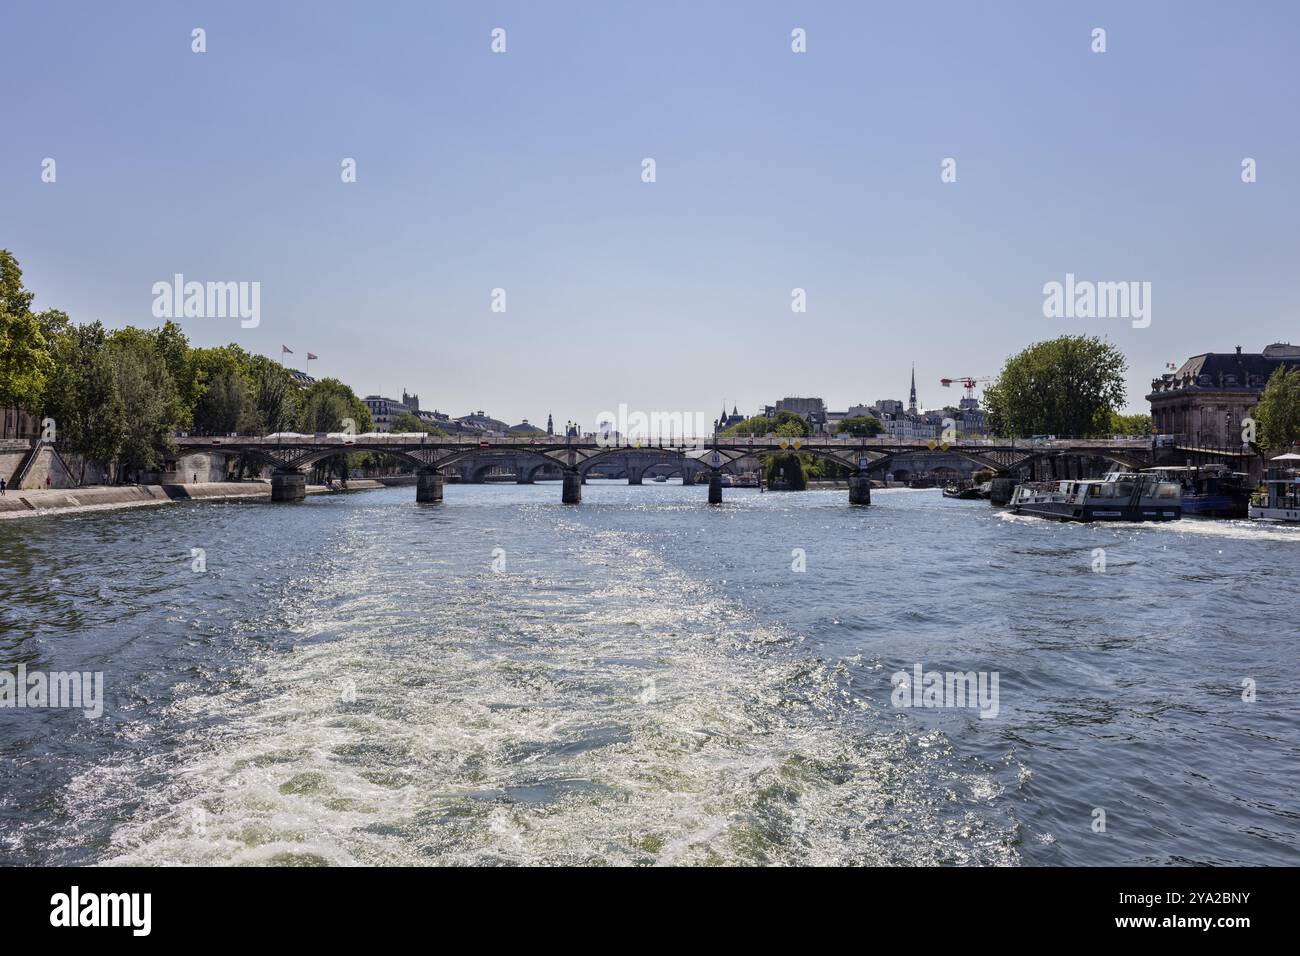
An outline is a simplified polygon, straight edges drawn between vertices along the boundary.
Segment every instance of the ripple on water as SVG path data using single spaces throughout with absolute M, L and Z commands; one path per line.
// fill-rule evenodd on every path
M 288 865 L 540 863 L 669 864 L 764 863 L 1009 863 L 1017 860 L 1015 822 L 993 805 L 989 776 L 957 755 L 941 733 L 919 743 L 912 729 L 844 697 L 841 672 L 793 653 L 791 636 L 756 621 L 710 586 L 668 566 L 652 549 L 628 544 L 628 536 L 565 522 L 549 513 L 535 515 L 574 546 L 562 570 L 521 569 L 526 588 L 508 575 L 414 576 L 394 592 L 367 591 L 356 570 L 340 567 L 337 588 L 322 588 L 291 654 L 272 650 L 249 664 L 238 692 L 191 695 L 175 702 L 177 721 L 196 730 L 173 751 L 93 770 L 69 798 L 74 813 L 94 813 L 105 793 L 118 793 L 133 812 L 112 834 L 105 862 Z M 145 775 L 164 782 L 154 790 L 133 785 Z M 957 791 L 976 796 L 975 804 L 952 799 Z

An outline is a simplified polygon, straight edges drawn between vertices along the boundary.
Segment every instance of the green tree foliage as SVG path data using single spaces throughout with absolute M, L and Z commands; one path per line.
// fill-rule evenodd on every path
M 247 354 L 236 345 L 224 347 L 190 350 L 186 365 L 193 401 L 191 417 L 192 430 L 199 435 L 224 435 L 245 430 L 253 430 L 255 415 L 253 392 Z
M 769 487 L 775 482 L 783 480 L 788 490 L 806 490 L 807 480 L 805 473 L 805 462 L 800 454 L 787 453 L 766 455 L 766 479 Z
M 847 434 L 856 437 L 873 437 L 885 432 L 885 428 L 882 422 L 874 416 L 857 416 L 840 420 L 836 430 L 836 434 Z
M 1280 366 L 1271 376 L 1253 413 L 1257 423 L 1257 445 L 1267 451 L 1283 451 L 1300 441 L 1300 367 Z
M 370 432 L 374 427 L 367 405 L 358 398 L 350 387 L 335 378 L 325 378 L 312 384 L 303 395 L 300 417 L 300 430 L 307 433 L 331 433 L 344 431 L 346 419 L 352 419 L 356 433 Z
M 19 406 L 35 411 L 41 408 L 48 379 L 54 369 L 54 351 L 58 335 L 67 326 L 67 315 L 56 310 L 34 313 L 30 310 L 35 295 L 23 287 L 21 269 L 17 260 L 8 250 L 0 249 L 0 407 Z
M 308 433 L 344 431 L 346 419 L 351 419 L 357 434 L 373 431 L 373 424 L 368 408 L 347 385 L 336 379 L 326 378 L 313 383 L 306 391 L 303 397 L 300 418 L 300 430 Z M 324 460 L 317 466 L 328 475 L 346 478 L 350 466 L 360 465 L 366 456 L 339 454 Z
M 722 434 L 726 436 L 739 437 L 772 435 L 791 438 L 810 437 L 813 433 L 812 427 L 804 417 L 794 412 L 783 410 L 776 412 L 775 417 L 756 416 L 749 418 L 726 430 Z M 770 483 L 782 467 L 786 472 L 786 481 L 792 489 L 804 490 L 807 477 L 823 477 L 828 470 L 828 463 L 821 459 L 804 453 L 787 452 L 783 453 L 763 453 L 758 456 Z
M 86 461 L 112 462 L 116 457 L 122 438 L 124 412 L 118 391 L 115 370 L 107 349 L 108 336 L 101 324 L 96 322 L 89 325 L 68 327 L 57 339 L 54 354 L 54 366 L 48 380 L 44 402 L 46 414 L 55 419 L 58 442 L 81 457 L 80 480 L 84 480 Z
M 390 431 L 396 433 L 422 433 L 435 436 L 446 436 L 443 431 L 425 422 L 409 411 L 403 411 L 394 417 L 390 425 Z
M 248 373 L 252 386 L 253 418 L 249 428 L 250 433 L 262 435 L 294 430 L 302 415 L 301 391 L 292 377 L 281 365 L 264 356 L 254 355 L 249 358 Z
M 1037 343 L 1008 359 L 997 381 L 984 391 L 991 432 L 1004 437 L 1027 437 L 1039 434 L 1052 434 L 1062 437 L 1095 437 L 1107 434 L 1112 415 L 1125 401 L 1124 373 L 1128 364 L 1120 350 L 1097 337 L 1065 336 Z
M 130 478 L 140 471 L 159 469 L 175 451 L 172 436 L 178 425 L 179 398 L 165 358 L 155 333 L 128 327 L 113 333 L 108 339 L 108 355 L 122 412 L 121 440 L 117 457 L 123 473 Z
M 1152 420 L 1150 414 L 1133 414 L 1129 415 L 1112 412 L 1110 419 L 1109 434 L 1123 436 L 1150 436 L 1152 432 Z
M 177 428 L 187 428 L 191 425 L 193 408 L 199 393 L 199 384 L 195 379 L 191 358 L 192 352 L 180 327 L 168 319 L 161 327 L 147 333 L 153 341 L 154 350 L 163 363 L 173 386 L 170 401 L 170 415 Z
M 741 437 L 752 436 L 760 437 L 769 434 L 785 437 L 805 437 L 813 434 L 811 425 L 800 414 L 783 410 L 777 412 L 773 418 L 762 416 L 753 416 L 724 431 L 724 435 Z

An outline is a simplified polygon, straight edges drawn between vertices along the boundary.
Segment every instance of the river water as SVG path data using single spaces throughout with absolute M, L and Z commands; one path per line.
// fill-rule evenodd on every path
M 943 500 L 937 491 L 875 491 L 871 508 L 850 509 L 845 490 L 781 494 L 727 488 L 724 507 L 708 508 L 703 485 L 589 483 L 581 507 L 562 507 L 558 485 L 448 485 L 442 506 L 416 506 L 412 487 L 308 499 L 305 503 L 212 502 L 0 522 L 0 670 L 103 671 L 107 704 L 100 719 L 61 709 L 0 709 L 0 864 L 1089 864 L 1300 863 L 1300 702 L 1296 693 L 1300 530 L 1233 522 L 1079 526 L 1011 516 L 984 503 Z M 922 669 L 997 675 L 997 708 L 897 706 L 892 674 Z M 193 548 L 205 551 L 206 572 L 194 571 Z

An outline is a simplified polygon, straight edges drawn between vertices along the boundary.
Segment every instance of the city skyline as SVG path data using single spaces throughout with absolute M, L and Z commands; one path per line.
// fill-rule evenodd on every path
M 577 13 L 504 3 L 489 13 L 402 3 L 367 11 L 287 5 L 192 10 L 152 4 L 85 10 L 72 20 L 41 4 L 17 2 L 7 15 L 15 34 L 28 37 L 0 65 L 8 89 L 29 90 L 58 48 L 59 81 L 9 103 L 24 146 L 0 156 L 6 237 L 42 307 L 63 308 L 77 321 L 155 327 L 152 286 L 179 273 L 203 282 L 260 283 L 260 320 L 251 328 L 232 318 L 178 318 L 195 346 L 231 343 L 272 356 L 282 341 L 322 356 L 312 374 L 340 376 L 361 393 L 385 394 L 405 383 L 442 409 L 478 408 L 489 376 L 498 416 L 516 421 L 541 414 L 532 396 L 545 389 L 552 408 L 582 419 L 614 406 L 713 410 L 720 395 L 751 409 L 778 393 L 821 395 L 836 409 L 902 389 L 913 361 L 923 401 L 937 401 L 940 377 L 997 375 L 1004 359 L 1032 342 L 1068 333 L 1105 336 L 1129 356 L 1127 411 L 1141 411 L 1151 376 L 1192 354 L 1292 340 L 1299 300 L 1291 276 L 1300 245 L 1285 211 L 1299 202 L 1300 132 L 1283 122 L 1295 90 L 1287 37 L 1300 12 L 1284 7 L 1257 21 L 1208 15 L 1214 7 L 1178 4 L 1015 5 L 988 11 L 948 3 L 920 11 L 746 7 L 746 17 L 686 5 Z M 1145 318 L 1045 318 L 1045 287 L 1080 281 L 1144 285 Z M 493 54 L 491 30 L 507 30 L 507 51 Z M 806 53 L 792 50 L 791 30 L 806 31 Z M 191 50 L 194 28 L 205 30 L 205 52 Z M 1093 52 L 1096 28 L 1106 29 L 1106 52 Z M 643 182 L 644 160 L 655 159 L 655 182 Z M 802 290 L 807 312 L 791 312 L 794 292 Z M 57 179 L 43 181 L 45 160 L 57 163 Z

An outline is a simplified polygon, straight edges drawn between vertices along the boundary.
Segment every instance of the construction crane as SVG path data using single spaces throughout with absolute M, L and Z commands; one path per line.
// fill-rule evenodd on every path
M 991 377 L 981 377 L 959 376 L 960 377 L 940 378 L 940 384 L 944 387 L 950 387 L 956 382 L 960 382 L 966 390 L 966 399 L 974 399 L 974 390 L 978 384 L 993 381 Z

